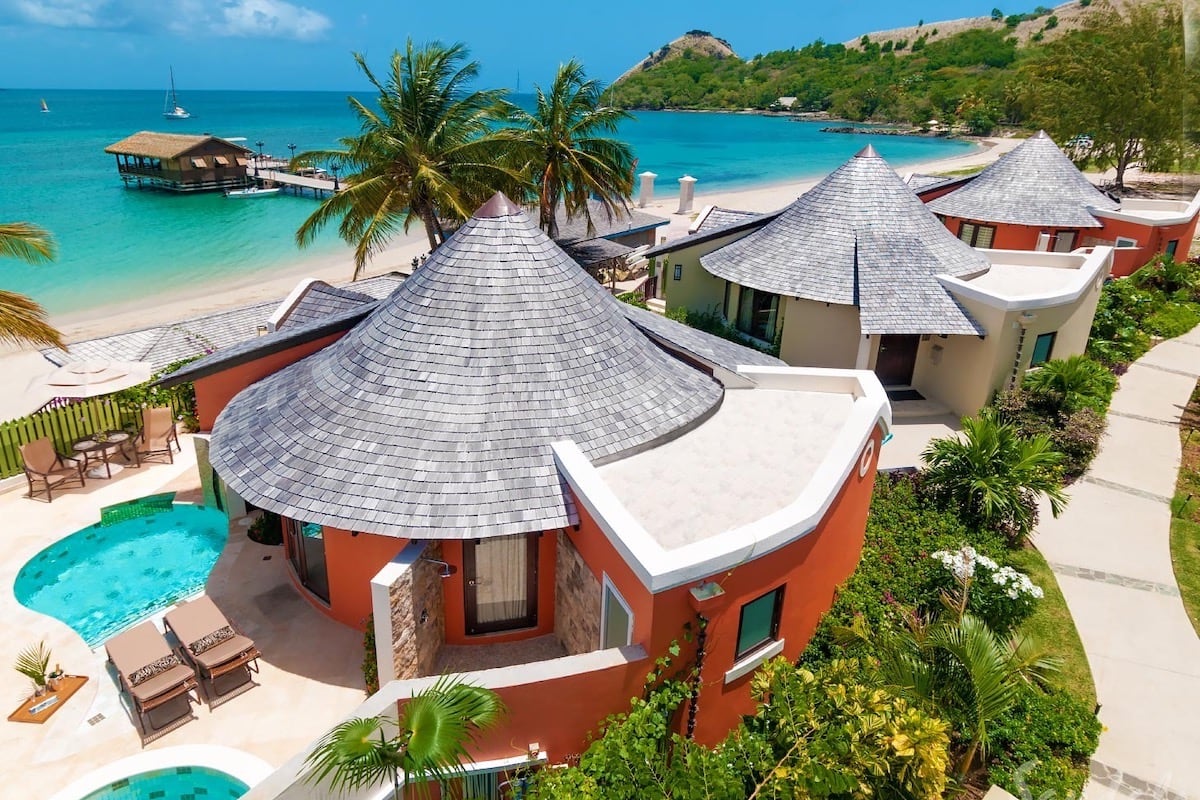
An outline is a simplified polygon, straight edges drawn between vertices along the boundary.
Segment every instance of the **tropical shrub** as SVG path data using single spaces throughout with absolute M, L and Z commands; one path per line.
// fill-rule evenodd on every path
M 279 516 L 271 512 L 265 511 L 252 522 L 247 532 L 248 538 L 260 544 L 276 546 L 282 544 L 282 522 Z
M 616 299 L 622 302 L 644 309 L 649 309 L 644 296 L 639 292 L 626 292 L 615 295 Z
M 379 680 L 373 612 L 363 619 L 364 633 L 364 654 L 361 666 L 366 694 L 370 696 L 378 692 L 380 687 Z
M 972 526 L 990 528 L 1002 534 L 1014 547 L 1022 544 L 1037 523 L 1039 497 L 1049 500 L 1052 513 L 1056 516 L 1066 507 L 1067 497 L 1061 487 L 1063 455 L 1054 449 L 1048 436 L 1022 437 L 1015 426 L 1002 420 L 994 409 L 984 409 L 977 417 L 964 418 L 962 434 L 932 441 L 922 454 L 927 466 L 923 476 L 923 485 L 929 497 L 946 508 L 953 508 Z
M 1144 330 L 1149 334 L 1163 338 L 1173 338 L 1189 331 L 1200 322 L 1200 309 L 1193 303 L 1176 302 L 1172 301 L 1166 303 L 1158 310 L 1148 315 L 1143 324 Z
M 1059 690 L 1044 691 L 1036 687 L 1026 686 L 1019 692 L 1013 705 L 993 721 L 990 733 L 993 745 L 989 763 L 990 780 L 1018 797 L 1079 797 L 1088 777 L 1090 759 L 1098 744 L 1101 725 L 1092 709 L 1065 691 Z
M 1200 282 L 1200 266 L 1189 261 L 1177 262 L 1170 254 L 1158 254 L 1146 264 L 1129 276 L 1129 281 L 1139 288 L 1153 290 L 1165 295 L 1171 295 L 1182 292 L 1185 298 L 1197 299 L 1196 291 Z
M 930 557 L 943 566 L 946 579 L 939 587 L 943 605 L 960 615 L 969 611 L 980 618 L 997 634 L 1003 636 L 1013 631 L 1033 613 L 1036 603 L 1044 596 L 1041 588 L 1032 583 L 1028 576 L 1010 566 L 1001 566 L 996 561 L 977 551 L 969 544 L 954 550 L 943 550 L 932 553 Z
M 740 332 L 725 319 L 721 314 L 715 311 L 695 311 L 680 307 L 667 311 L 667 317 L 716 336 L 771 355 L 778 356 L 778 343 L 772 346 L 765 346 L 760 342 Z
M 153 374 L 147 382 L 113 393 L 113 397 L 119 405 L 129 410 L 140 421 L 141 409 L 148 407 L 169 405 L 177 410 L 186 429 L 194 431 L 199 429 L 194 386 L 190 381 L 167 388 L 156 386 L 156 381 L 213 352 L 216 348 L 205 342 L 196 342 L 198 348 L 203 348 L 203 352 L 171 363 Z
M 1105 413 L 1117 384 L 1116 378 L 1109 369 L 1099 362 L 1084 355 L 1075 355 L 1068 358 L 1051 360 L 1030 371 L 1025 375 L 1022 386 L 1051 411 L 1069 414 L 1086 408 L 1101 414 Z

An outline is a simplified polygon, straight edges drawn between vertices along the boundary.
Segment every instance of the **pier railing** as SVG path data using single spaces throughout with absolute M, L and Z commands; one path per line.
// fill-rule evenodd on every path
M 59 453 L 69 456 L 73 453 L 72 445 L 77 441 L 93 434 L 112 430 L 135 429 L 141 426 L 141 409 L 121 403 L 109 396 L 76 401 L 55 407 L 49 407 L 24 417 L 0 424 L 0 478 L 6 478 L 24 473 L 19 450 L 20 446 L 44 437 L 49 437 Z M 184 413 L 185 409 L 176 407 L 176 399 L 171 396 L 168 400 L 176 416 Z

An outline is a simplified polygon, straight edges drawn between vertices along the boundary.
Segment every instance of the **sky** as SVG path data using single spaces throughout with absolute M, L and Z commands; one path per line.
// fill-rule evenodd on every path
M 610 82 L 648 53 L 690 29 L 703 29 L 729 41 L 741 57 L 804 45 L 820 37 L 830 43 L 855 38 L 869 31 L 990 13 L 998 0 L 838 0 L 822 3 L 800 0 L 694 0 L 674 3 L 624 0 L 590 3 L 567 0 L 502 4 L 477 0 L 407 2 L 397 0 L 0 0 L 0 88 L 59 89 L 162 89 L 170 65 L 182 89 L 349 90 L 364 86 L 350 55 L 358 50 L 380 69 L 391 52 L 407 40 L 464 42 L 481 65 L 481 85 L 514 88 L 519 78 L 522 92 L 550 81 L 558 64 L 572 57 L 580 58 L 590 76 Z M 1037 3 L 1030 0 L 1028 7 L 1003 8 L 1007 14 L 1029 10 Z

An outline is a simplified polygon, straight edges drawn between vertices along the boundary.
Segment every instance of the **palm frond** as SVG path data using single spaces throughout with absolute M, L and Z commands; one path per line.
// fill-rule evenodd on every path
M 0 289 L 0 341 L 21 345 L 30 344 L 38 346 L 47 346 L 65 349 L 66 345 L 60 332 L 49 323 L 47 313 L 43 307 L 27 296 Z
M 56 254 L 56 245 L 52 236 L 47 230 L 33 224 L 24 222 L 14 222 L 10 223 L 0 223 L 0 256 L 15 258 L 31 264 L 53 260 Z

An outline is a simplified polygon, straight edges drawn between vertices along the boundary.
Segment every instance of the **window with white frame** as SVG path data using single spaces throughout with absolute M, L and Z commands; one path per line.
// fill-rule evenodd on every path
M 1136 248 L 1138 245 L 1138 241 L 1134 238 L 1123 236 L 1117 236 L 1114 245 L 1117 249 L 1127 249 Z
M 603 581 L 600 636 L 600 649 L 626 646 L 632 643 L 633 615 L 629 606 L 608 577 L 604 574 Z
M 743 605 L 740 613 L 735 656 L 735 662 L 763 646 L 775 641 L 778 637 L 784 587 L 781 586 Z

